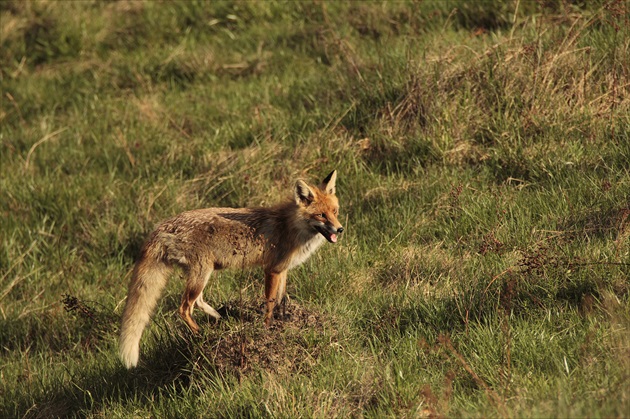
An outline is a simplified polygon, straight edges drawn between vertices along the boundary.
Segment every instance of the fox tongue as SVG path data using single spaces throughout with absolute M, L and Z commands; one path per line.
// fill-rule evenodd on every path
M 336 243 L 337 241 L 337 235 L 335 234 L 331 234 L 330 237 L 331 242 Z

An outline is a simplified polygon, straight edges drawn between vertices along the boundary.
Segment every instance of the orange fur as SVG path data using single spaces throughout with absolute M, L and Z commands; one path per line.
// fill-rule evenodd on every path
M 187 211 L 161 223 L 150 236 L 144 245 L 130 281 L 127 300 L 123 314 L 120 341 L 120 356 L 127 369 L 136 366 L 139 358 L 139 344 L 142 333 L 148 322 L 167 279 L 175 266 L 183 268 L 186 285 L 179 311 L 180 315 L 191 329 L 196 332 L 199 328 L 192 315 L 195 304 L 205 312 L 218 320 L 220 314 L 203 300 L 203 290 L 214 270 L 262 266 L 265 277 L 266 312 L 264 318 L 265 325 L 269 326 L 272 320 L 274 307 L 285 297 L 287 271 L 303 262 L 326 240 L 334 243 L 343 229 L 337 217 L 339 205 L 335 193 L 336 171 L 332 171 L 318 187 L 313 187 L 300 180 L 296 183 L 292 200 L 267 208 L 212 208 Z

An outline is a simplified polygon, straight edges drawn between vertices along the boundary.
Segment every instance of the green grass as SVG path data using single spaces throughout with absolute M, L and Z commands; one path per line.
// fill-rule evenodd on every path
M 630 39 L 627 4 L 621 1 L 581 2 L 486 1 L 362 2 L 259 2 L 49 1 L 0 3 L 0 400 L 0 417 L 349 417 L 523 417 L 624 417 L 630 409 Z M 182 283 L 173 277 L 143 338 L 140 367 L 126 372 L 117 357 L 117 333 L 130 272 L 143 241 L 156 223 L 181 211 L 198 207 L 268 205 L 283 198 L 299 176 L 317 181 L 335 167 L 339 172 L 338 189 L 345 232 L 339 245 L 327 245 L 289 276 L 290 317 L 265 330 L 259 310 L 263 285 L 259 270 L 220 273 L 206 290 L 206 299 L 226 314 L 218 324 L 196 312 L 204 333 L 192 337 L 176 314 Z

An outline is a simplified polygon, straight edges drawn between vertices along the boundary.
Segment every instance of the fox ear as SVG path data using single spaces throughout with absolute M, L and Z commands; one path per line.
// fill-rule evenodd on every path
M 319 186 L 320 189 L 328 194 L 334 195 L 335 193 L 335 186 L 337 174 L 336 170 L 333 170 L 322 182 Z
M 308 205 L 313 202 L 315 195 L 309 186 L 302 180 L 298 180 L 295 185 L 294 196 L 296 204 L 301 205 Z

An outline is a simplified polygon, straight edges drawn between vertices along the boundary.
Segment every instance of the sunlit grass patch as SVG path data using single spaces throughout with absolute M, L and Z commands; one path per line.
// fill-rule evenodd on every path
M 0 416 L 312 416 L 316 417 L 389 416 L 622 416 L 628 411 L 628 306 L 630 110 L 628 9 L 624 2 L 460 2 L 335 3 L 94 1 L 43 1 L 5 1 L 0 4 L 0 344 Z M 145 237 L 159 221 L 185 210 L 202 207 L 271 205 L 290 196 L 296 177 L 315 181 L 335 167 L 339 171 L 338 189 L 344 233 L 338 244 L 323 246 L 307 263 L 288 274 L 289 318 L 278 317 L 272 330 L 263 329 L 258 311 L 263 287 L 259 270 L 219 273 L 207 287 L 206 299 L 226 315 L 217 324 L 197 312 L 203 334 L 192 337 L 176 313 L 183 285 L 176 275 L 171 279 L 142 344 L 141 367 L 128 373 L 116 355 L 118 325 L 130 272 Z

